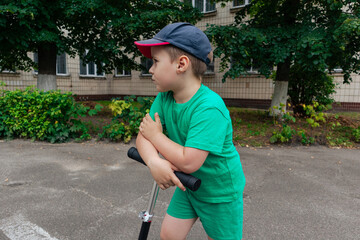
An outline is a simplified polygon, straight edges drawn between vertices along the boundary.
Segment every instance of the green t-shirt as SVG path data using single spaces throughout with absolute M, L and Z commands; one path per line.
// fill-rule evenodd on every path
M 240 160 L 240 157 L 233 144 L 232 131 L 232 125 L 229 112 L 220 96 L 202 84 L 198 91 L 188 102 L 180 104 L 176 103 L 172 92 L 160 92 L 157 96 L 150 110 L 150 115 L 154 120 L 154 114 L 158 112 L 163 128 L 167 130 L 169 138 L 173 141 L 183 146 L 209 151 L 209 154 L 201 168 L 192 174 L 203 182 L 197 192 L 190 192 L 194 197 L 201 201 L 215 203 L 233 201 L 241 196 L 245 185 L 245 179 Z

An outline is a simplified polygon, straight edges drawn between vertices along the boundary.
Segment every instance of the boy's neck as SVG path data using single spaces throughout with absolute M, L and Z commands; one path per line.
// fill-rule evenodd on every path
M 201 80 L 195 78 L 193 79 L 182 79 L 183 81 L 178 87 L 177 89 L 173 89 L 173 96 L 177 104 L 178 103 L 185 103 L 187 102 L 194 96 L 201 86 Z

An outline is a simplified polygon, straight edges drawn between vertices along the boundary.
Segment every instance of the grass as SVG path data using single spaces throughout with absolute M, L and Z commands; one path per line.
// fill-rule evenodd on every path
M 353 130 L 360 127 L 360 112 L 349 112 L 327 113 L 325 115 L 326 122 L 320 122 L 320 127 L 311 127 L 309 123 L 304 118 L 296 118 L 296 122 L 287 122 L 279 121 L 269 116 L 269 112 L 264 110 L 229 107 L 229 110 L 233 126 L 233 139 L 234 143 L 241 146 L 258 147 L 271 145 L 270 139 L 275 132 L 280 134 L 284 128 L 284 124 L 290 127 L 286 128 L 291 130 L 291 141 L 282 143 L 289 145 L 323 145 L 331 147 L 354 148 L 360 148 L 360 143 L 356 142 L 353 134 Z M 82 119 L 89 125 L 91 135 L 96 135 L 102 131 L 102 127 L 110 123 L 113 116 L 108 106 L 111 101 L 99 101 L 95 102 L 83 102 L 84 105 L 94 107 L 97 103 L 104 107 L 98 115 Z
M 348 118 L 356 121 L 360 121 L 360 113 L 358 112 L 339 112 L 341 113 L 332 114 L 333 116 L 337 115 L 342 116 L 346 118 Z
M 229 111 L 232 119 L 233 127 L 233 132 L 234 142 L 242 146 L 253 146 L 257 147 L 267 145 L 269 145 L 268 140 L 271 136 L 272 132 L 271 124 L 272 118 L 269 117 L 266 111 L 260 110 L 245 109 L 232 107 L 229 107 Z
M 85 101 L 80 103 L 82 103 L 82 104 L 91 108 L 91 109 L 95 107 L 97 103 L 104 107 L 102 109 L 97 115 L 91 116 L 81 117 L 81 119 L 89 129 L 89 134 L 96 137 L 98 134 L 102 132 L 102 128 L 110 123 L 113 117 L 112 112 L 109 108 L 108 105 L 112 102 L 110 101 Z
M 325 122 L 319 122 L 320 126 L 316 127 L 312 127 L 304 118 L 297 118 L 295 122 L 287 121 L 279 121 L 269 116 L 268 112 L 269 111 L 237 108 L 229 108 L 230 114 L 233 122 L 234 138 L 234 142 L 242 146 L 252 146 L 256 147 L 261 146 L 267 146 L 271 144 L 270 139 L 274 134 L 274 132 L 279 134 L 279 136 L 286 136 L 284 139 L 284 144 L 293 145 L 309 145 L 313 144 L 331 146 L 329 147 L 359 148 L 360 146 L 359 142 L 356 142 L 353 132 L 356 129 L 360 127 L 360 112 L 328 113 L 325 114 Z M 289 142 L 285 141 L 289 138 Z M 286 131 L 284 131 L 286 125 Z

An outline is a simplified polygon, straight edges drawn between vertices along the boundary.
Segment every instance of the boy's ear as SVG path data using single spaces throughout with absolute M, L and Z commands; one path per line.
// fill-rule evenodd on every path
M 178 59 L 177 67 L 176 71 L 178 72 L 176 73 L 183 73 L 187 71 L 189 67 L 190 63 L 190 59 L 185 55 L 181 55 Z

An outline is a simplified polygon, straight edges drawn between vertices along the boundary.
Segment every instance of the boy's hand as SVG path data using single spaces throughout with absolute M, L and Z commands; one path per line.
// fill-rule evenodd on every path
M 146 114 L 146 115 L 143 119 L 140 125 L 139 130 L 143 136 L 151 142 L 152 142 L 152 139 L 156 137 L 157 134 L 162 133 L 163 129 L 162 130 L 162 125 L 158 113 L 155 113 L 155 121 L 153 121 L 149 114 Z
M 180 171 L 175 166 L 168 161 L 163 159 L 159 157 L 159 158 L 154 159 L 149 163 L 148 164 L 149 169 L 150 167 L 150 171 L 154 179 L 162 190 L 164 190 L 170 187 L 175 185 L 179 187 L 181 190 L 185 191 L 186 189 L 174 173 L 174 171 Z

